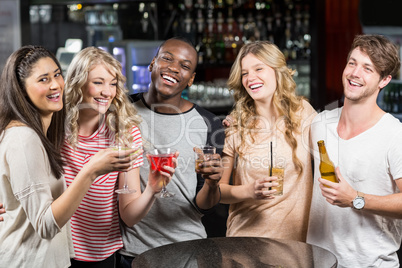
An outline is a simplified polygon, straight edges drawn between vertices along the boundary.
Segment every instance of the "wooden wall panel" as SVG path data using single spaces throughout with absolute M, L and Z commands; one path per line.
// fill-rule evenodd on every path
M 326 103 L 328 104 L 341 98 L 343 94 L 343 88 L 341 79 L 342 73 L 346 63 L 346 58 L 355 35 L 362 33 L 362 28 L 359 19 L 358 12 L 359 0 L 326 0 L 325 20 L 326 26 L 325 38 L 326 42 Z

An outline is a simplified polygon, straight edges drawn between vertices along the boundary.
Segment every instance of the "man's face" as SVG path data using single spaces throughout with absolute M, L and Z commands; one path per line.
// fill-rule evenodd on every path
M 380 88 L 382 88 L 389 82 L 390 78 L 386 77 L 387 78 L 380 79 L 380 74 L 376 70 L 373 63 L 367 54 L 356 47 L 352 52 L 343 73 L 342 77 L 344 89 L 345 98 L 349 100 L 357 102 L 362 101 L 368 98 L 376 98 L 379 92 Z
M 197 63 L 197 54 L 194 48 L 190 45 L 182 41 L 173 39 L 165 42 L 165 44 L 161 47 L 157 56 L 153 60 L 150 65 L 151 77 L 151 85 L 156 91 L 160 95 L 165 98 L 170 98 L 178 95 L 180 96 L 183 90 L 188 86 L 192 85 L 195 75 L 195 71 Z

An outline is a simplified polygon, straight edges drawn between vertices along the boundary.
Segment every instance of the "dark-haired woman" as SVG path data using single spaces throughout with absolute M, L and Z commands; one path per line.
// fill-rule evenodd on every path
M 96 177 L 113 170 L 129 171 L 135 156 L 128 156 L 136 150 L 127 150 L 123 157 L 111 149 L 101 150 L 85 165 L 67 190 L 63 174 L 63 166 L 60 150 L 64 140 L 64 123 L 65 113 L 63 101 L 64 82 L 60 65 L 54 55 L 43 47 L 35 46 L 25 46 L 14 52 L 8 59 L 1 75 L 0 92 L 0 198 L 7 212 L 2 215 L 5 220 L 0 225 L 0 267 L 70 267 L 70 257 L 74 256 L 68 222 Z

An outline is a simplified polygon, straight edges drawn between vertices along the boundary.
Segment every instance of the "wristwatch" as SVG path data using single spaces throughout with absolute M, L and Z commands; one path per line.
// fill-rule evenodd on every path
M 353 201 L 352 204 L 353 204 L 353 208 L 358 209 L 356 210 L 360 210 L 364 208 L 365 204 L 364 193 L 358 192 L 357 190 L 357 195 Z

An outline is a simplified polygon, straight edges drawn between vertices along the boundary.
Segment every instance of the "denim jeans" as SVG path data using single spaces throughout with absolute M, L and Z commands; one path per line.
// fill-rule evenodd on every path
M 132 261 L 134 260 L 134 257 L 127 256 L 117 253 L 117 268 L 131 268 Z
M 79 261 L 72 259 L 71 260 L 71 264 L 70 268 L 115 268 L 116 266 L 116 252 L 106 259 L 102 261 L 96 262 L 89 262 Z

